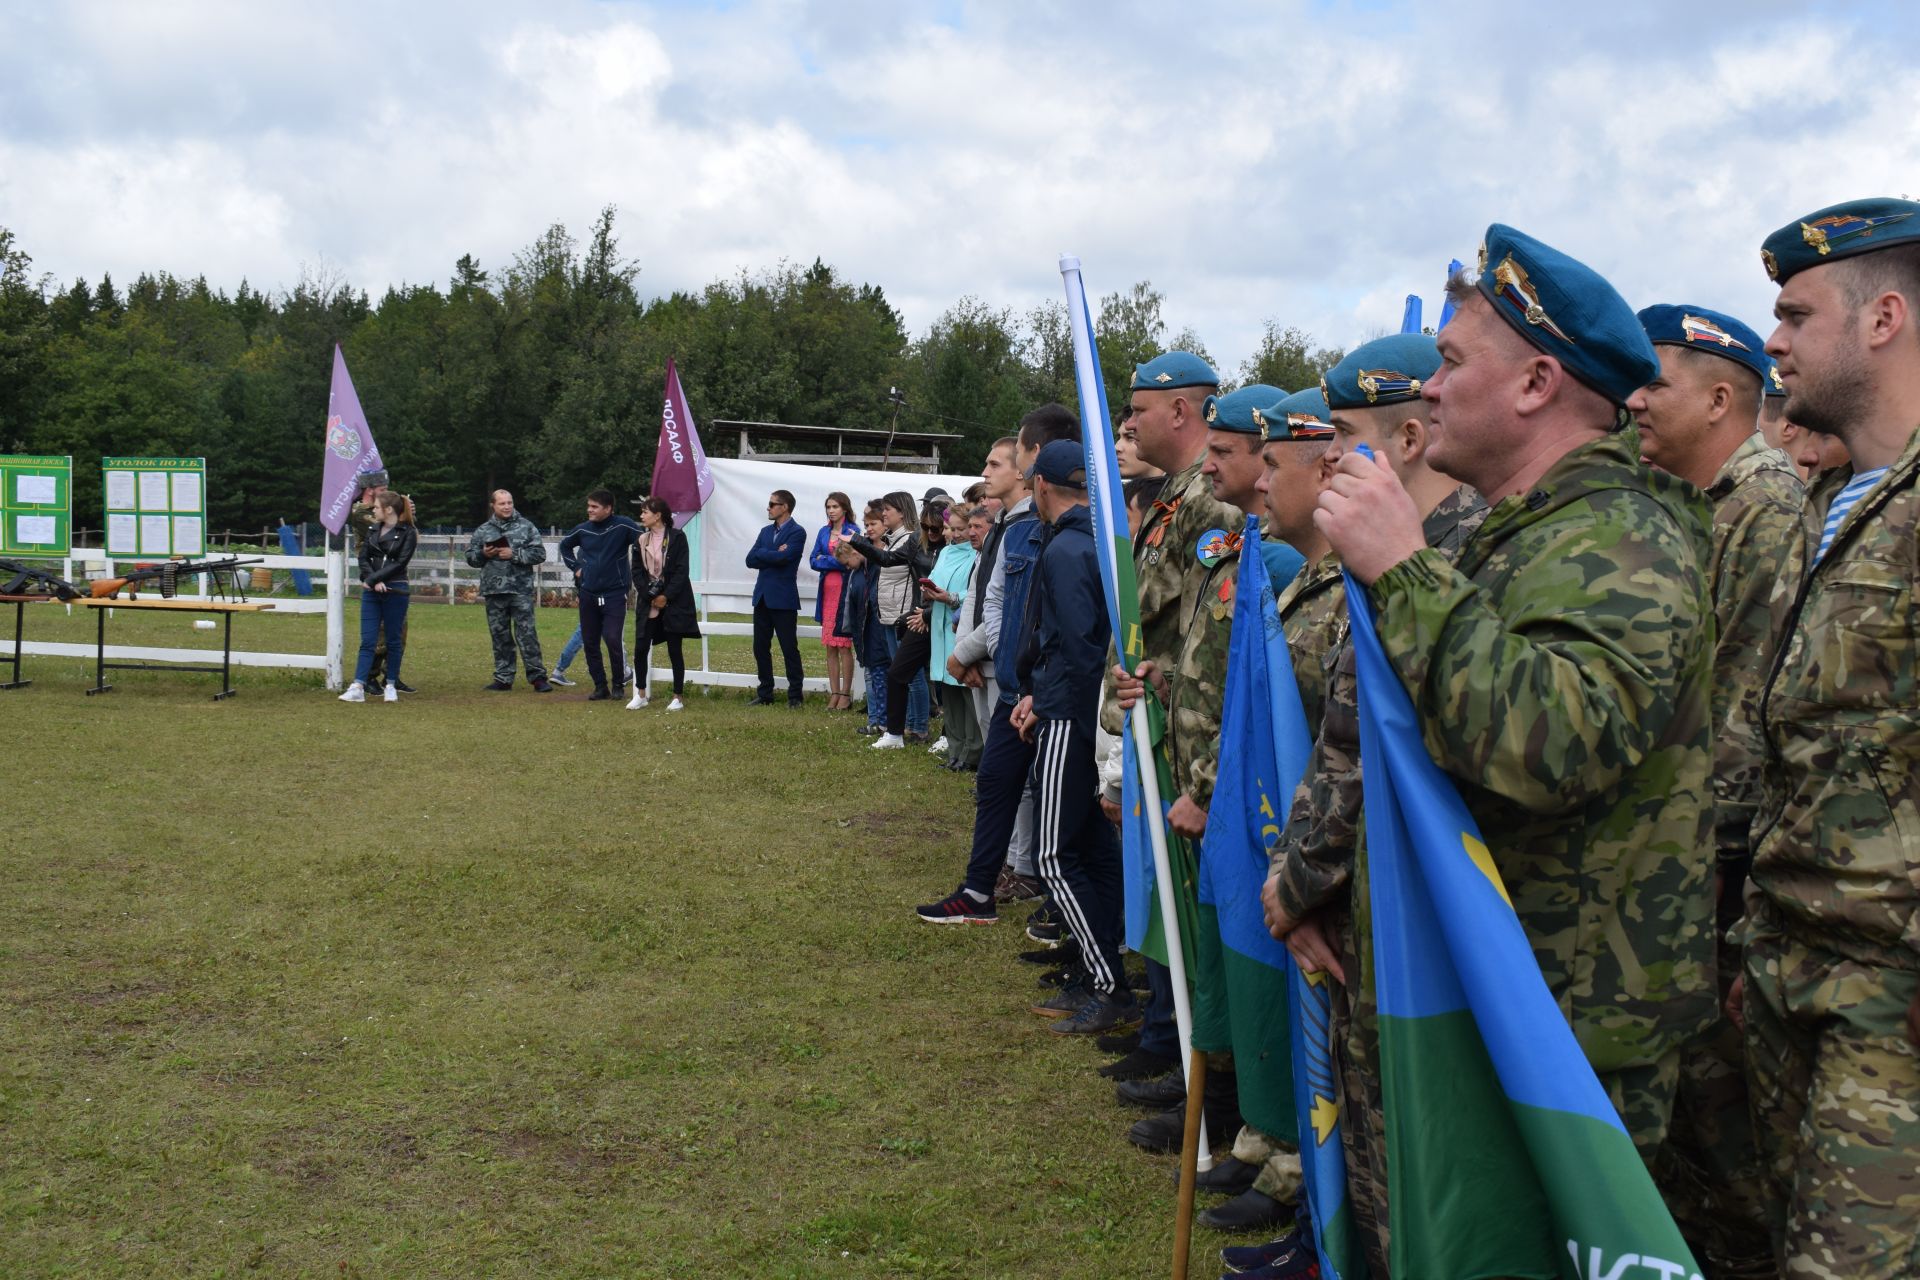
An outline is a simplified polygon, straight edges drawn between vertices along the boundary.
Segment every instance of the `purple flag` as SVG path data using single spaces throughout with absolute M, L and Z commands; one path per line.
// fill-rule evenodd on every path
M 320 522 L 332 533 L 339 533 L 345 524 L 358 488 L 356 477 L 363 472 L 381 469 L 384 465 L 350 379 L 340 346 L 336 343 L 326 427 L 323 484 L 320 505 Z
M 661 425 L 652 478 L 651 495 L 664 499 L 674 511 L 676 525 L 684 525 L 687 519 L 700 510 L 713 491 L 714 480 L 683 391 L 674 359 L 668 358 Z

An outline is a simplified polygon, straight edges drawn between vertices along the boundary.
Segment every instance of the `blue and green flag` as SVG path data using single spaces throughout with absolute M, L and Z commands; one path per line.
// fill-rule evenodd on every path
M 1392 1222 L 1391 1271 L 1402 1280 L 1449 1280 L 1492 1276 L 1576 1280 L 1698 1280 L 1699 1271 L 1638 1153 L 1548 988 L 1487 847 L 1452 784 L 1425 751 L 1417 716 L 1377 637 L 1367 591 L 1348 576 L 1347 601 L 1357 667 L 1366 832 Z

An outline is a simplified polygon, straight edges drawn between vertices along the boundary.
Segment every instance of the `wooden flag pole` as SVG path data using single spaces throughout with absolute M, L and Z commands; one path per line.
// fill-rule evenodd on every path
M 1180 1162 L 1180 1174 L 1176 1215 L 1172 1280 L 1187 1280 L 1197 1175 L 1197 1166 L 1202 1128 L 1207 1055 L 1203 1050 L 1190 1050 L 1190 1066 L 1187 1076 L 1186 1112 Z

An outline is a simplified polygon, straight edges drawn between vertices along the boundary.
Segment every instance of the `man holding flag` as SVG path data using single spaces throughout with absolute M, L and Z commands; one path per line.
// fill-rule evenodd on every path
M 1355 907 L 1348 892 L 1362 811 L 1355 665 L 1343 607 L 1338 634 L 1323 663 L 1322 711 L 1306 774 L 1274 853 L 1265 894 L 1267 922 L 1275 935 L 1286 939 L 1304 970 L 1330 973 L 1340 988 L 1331 1005 L 1335 1044 L 1359 1037 L 1342 1061 L 1372 1060 L 1378 1052 L 1373 1009 L 1351 982 L 1363 972 L 1350 914 Z M 1441 364 L 1434 337 L 1400 333 L 1362 345 L 1337 364 L 1323 379 L 1332 433 L 1324 461 L 1331 467 L 1364 445 L 1386 460 L 1422 515 L 1425 541 L 1450 559 L 1485 516 L 1485 505 L 1473 489 L 1433 470 L 1426 460 L 1433 433 L 1421 388 Z M 1357 1221 L 1364 1234 L 1384 1239 L 1385 1193 L 1381 1101 L 1376 1083 L 1363 1073 L 1348 1071 L 1343 1081 L 1348 1105 L 1342 1132 Z
M 1419 506 L 1386 460 L 1345 454 L 1321 499 L 1320 524 L 1377 618 L 1378 642 L 1413 707 L 1426 752 L 1452 779 L 1481 837 L 1466 842 L 1457 831 L 1422 833 L 1469 856 L 1509 901 L 1546 987 L 1641 1158 L 1650 1162 L 1665 1135 L 1682 1047 L 1714 1014 L 1709 764 L 1710 604 L 1705 581 L 1708 516 L 1698 491 L 1643 464 L 1621 405 L 1659 366 L 1628 304 L 1591 268 L 1505 225 L 1488 230 L 1477 280 L 1449 282 L 1458 312 L 1437 340 L 1443 364 L 1421 388 L 1432 405 L 1429 465 L 1481 492 L 1494 506 L 1453 563 L 1425 543 Z M 1437 1275 L 1516 1216 L 1514 1203 L 1465 1204 L 1447 1180 L 1447 1113 L 1396 1092 L 1447 1079 L 1433 1060 L 1396 1072 L 1384 1006 L 1379 1059 L 1359 1069 L 1384 1073 L 1395 1274 Z M 1572 1235 L 1578 1207 L 1548 1198 L 1560 1245 L 1544 1229 L 1476 1274 L 1547 1275 L 1583 1242 Z M 1384 973 L 1396 935 L 1361 918 L 1359 952 Z M 1597 1159 L 1590 1172 L 1624 1199 L 1622 1171 Z M 1367 874 L 1368 836 L 1356 849 L 1356 881 Z M 1499 1135 L 1477 1128 L 1459 1138 L 1484 1144 Z M 1543 1124 L 1578 1120 L 1556 1111 Z

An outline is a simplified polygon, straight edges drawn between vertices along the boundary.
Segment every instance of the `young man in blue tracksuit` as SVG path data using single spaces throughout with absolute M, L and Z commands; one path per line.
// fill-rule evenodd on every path
M 917 916 L 930 923 L 993 924 L 998 920 L 993 891 L 1007 857 L 1015 822 L 1034 759 L 1035 745 L 1023 740 L 1010 719 L 1019 694 L 1014 672 L 1025 635 L 1034 562 L 1047 527 L 1028 508 L 1028 498 L 1013 506 L 999 542 L 997 574 L 1001 576 L 999 631 L 993 647 L 993 660 L 1001 690 L 987 727 L 976 783 L 976 818 L 965 882 L 948 898 L 916 908 Z M 1079 448 L 1080 424 L 1073 412 L 1058 404 L 1046 404 L 1023 417 L 1015 449 L 1016 465 L 1023 471 L 1031 467 L 1038 452 L 1051 442 L 1067 441 Z
M 1031 471 L 1035 508 L 1048 531 L 1036 561 L 1027 614 L 1027 634 L 1015 667 L 1021 697 L 1009 717 L 1014 728 L 1035 746 L 1035 860 L 1057 912 L 1075 937 L 1087 976 L 1033 1010 L 1056 1019 L 1050 1029 L 1059 1034 L 1098 1034 L 1137 1020 L 1137 1008 L 1124 978 L 1119 950 L 1123 893 L 1120 851 L 1113 827 L 1100 808 L 1095 729 L 1110 633 L 1079 445 L 1058 441 L 1040 450 Z
M 587 521 L 574 528 L 559 545 L 562 561 L 574 574 L 578 589 L 579 616 L 587 664 L 594 688 L 588 700 L 607 700 L 625 685 L 623 639 L 628 593 L 632 583 L 631 553 L 642 533 L 641 526 L 631 518 L 614 513 L 615 495 L 600 487 L 587 495 Z M 604 640 L 611 669 L 611 691 L 600 651 Z

